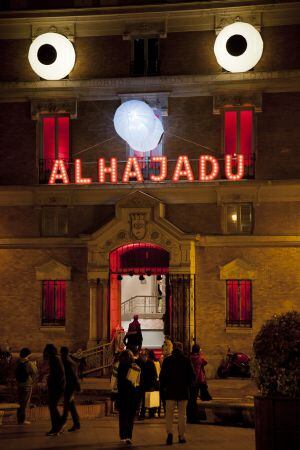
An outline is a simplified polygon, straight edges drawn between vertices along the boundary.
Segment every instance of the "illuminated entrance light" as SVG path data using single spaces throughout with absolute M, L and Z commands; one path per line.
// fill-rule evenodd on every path
M 173 180 L 175 182 L 179 181 L 180 176 L 181 177 L 187 177 L 188 181 L 194 181 L 194 177 L 190 164 L 188 156 L 184 155 L 182 155 L 178 157 L 175 169 L 174 171 Z
M 54 163 L 50 176 L 49 180 L 49 184 L 55 184 L 57 180 L 58 181 L 60 180 L 65 184 L 69 184 L 69 179 L 65 165 L 63 160 L 58 159 L 54 161 Z
M 78 184 L 87 185 L 85 184 L 90 184 L 92 183 L 92 179 L 90 178 L 82 178 L 82 164 L 80 159 L 75 159 L 75 183 Z
M 100 184 L 105 183 L 106 179 L 105 180 L 105 175 L 108 174 L 110 175 L 110 179 L 111 183 L 117 183 L 117 159 L 113 157 L 113 158 L 110 159 L 110 166 L 105 166 L 105 159 L 103 158 L 99 158 L 98 163 L 98 180 Z
M 125 183 L 129 182 L 130 177 L 131 178 L 136 178 L 138 182 L 144 182 L 143 177 L 140 166 L 136 157 L 129 157 L 126 163 L 126 164 L 122 180 Z
M 200 155 L 199 160 L 199 178 L 195 181 L 204 182 L 216 180 L 220 170 L 218 159 L 210 155 Z M 244 171 L 245 159 L 243 155 L 234 155 L 225 155 L 225 175 L 228 180 L 233 181 L 240 181 L 244 176 Z M 117 158 L 110 158 L 110 166 L 106 166 L 104 158 L 99 158 L 98 163 L 98 178 L 97 180 L 99 184 L 109 183 L 114 184 L 118 184 L 118 163 Z M 168 171 L 168 161 L 166 157 L 160 156 L 150 158 L 150 171 L 147 181 L 156 182 L 162 182 L 166 180 Z M 129 157 L 126 162 L 122 178 L 123 183 L 133 182 L 144 183 L 144 179 L 142 170 L 137 157 Z M 194 175 L 187 155 L 180 155 L 177 159 L 172 179 L 168 182 L 178 182 L 182 176 L 187 178 L 182 181 L 195 182 Z M 69 184 L 70 182 L 64 161 L 60 159 L 54 160 L 48 183 L 54 185 L 57 181 L 63 184 Z M 75 159 L 75 175 L 74 180 L 75 184 L 83 185 L 93 183 L 92 178 L 86 178 L 82 177 L 82 163 L 80 159 Z M 159 164 L 159 175 L 154 175 L 151 165 Z M 106 180 L 106 175 L 110 175 L 109 180 Z M 157 168 L 154 165 L 153 169 Z
M 59 80 L 65 78 L 72 70 L 74 66 L 76 57 L 74 47 L 68 38 L 58 33 L 49 32 L 40 35 L 36 38 L 34 40 L 30 46 L 28 56 L 29 63 L 34 72 L 42 78 L 46 80 Z
M 215 157 L 208 155 L 202 155 L 201 157 L 200 155 L 199 166 L 199 180 L 202 181 L 211 181 L 217 177 L 219 170 L 219 165 L 217 160 Z M 208 175 L 207 173 L 207 163 L 210 163 L 211 167 L 211 171 Z
M 235 158 L 231 155 L 226 155 L 225 158 L 225 174 L 227 178 L 228 179 L 232 181 L 237 181 L 242 179 L 244 175 L 244 156 L 242 155 L 235 155 Z M 237 174 L 233 174 L 233 160 L 236 159 L 237 168 L 236 173 Z
M 263 52 L 263 41 L 260 34 L 256 28 L 249 23 L 241 22 L 236 22 L 222 28 L 215 41 L 214 47 L 214 51 L 218 64 L 226 70 L 234 73 L 250 71 L 259 61 Z

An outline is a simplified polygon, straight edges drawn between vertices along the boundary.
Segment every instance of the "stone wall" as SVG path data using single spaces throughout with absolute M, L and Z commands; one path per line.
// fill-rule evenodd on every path
M 67 345 L 73 350 L 86 344 L 88 337 L 89 311 L 89 291 L 87 281 L 87 253 L 85 249 L 69 249 L 0 249 L 0 256 L 1 264 L 0 271 L 1 287 L 0 296 L 1 314 L 0 343 L 8 342 L 14 351 L 18 351 L 20 347 L 27 346 L 34 352 L 42 351 L 45 344 L 53 342 L 58 346 Z M 41 327 L 42 298 L 42 282 L 36 280 L 36 267 L 48 261 L 52 258 L 64 264 L 72 267 L 72 279 L 67 284 L 66 321 L 66 328 L 56 327 Z

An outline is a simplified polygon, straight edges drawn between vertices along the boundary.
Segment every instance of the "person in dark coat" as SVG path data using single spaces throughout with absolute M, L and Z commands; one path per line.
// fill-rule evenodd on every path
M 141 420 L 145 419 L 146 410 L 145 403 L 145 396 L 146 392 L 149 392 L 158 390 L 158 386 L 157 373 L 155 365 L 149 354 L 149 350 L 145 349 L 143 353 L 143 364 L 139 367 L 141 367 L 141 381 L 140 385 L 141 399 L 141 408 L 139 418 Z M 155 414 L 157 408 L 149 408 L 149 418 L 153 418 Z
M 17 411 L 17 418 L 18 424 L 30 424 L 30 422 L 26 420 L 26 409 L 30 401 L 31 396 L 34 382 L 36 381 L 38 373 L 36 362 L 30 361 L 29 358 L 31 354 L 31 350 L 27 347 L 23 347 L 20 352 L 20 357 L 17 363 L 15 371 L 15 375 L 18 389 L 18 395 L 19 407 Z
M 67 347 L 63 346 L 60 351 L 62 361 L 64 366 L 66 381 L 66 385 L 64 393 L 64 407 L 62 419 L 63 423 L 66 423 L 69 410 L 73 421 L 73 426 L 67 431 L 72 432 L 80 429 L 80 422 L 78 413 L 76 409 L 74 397 L 74 393 L 80 391 L 80 385 L 79 380 L 77 374 L 77 367 L 75 362 L 71 359 L 69 355 L 69 351 Z
M 132 444 L 132 437 L 134 420 L 138 405 L 138 391 L 140 375 L 140 369 L 138 365 L 134 363 L 134 358 L 132 352 L 129 350 L 124 350 L 119 357 L 119 364 L 117 374 L 117 387 L 118 391 L 117 404 L 117 408 L 119 411 L 119 431 L 120 439 L 127 444 Z M 134 378 L 130 376 L 130 369 L 137 376 Z
M 172 355 L 164 359 L 161 370 L 160 377 L 160 388 L 166 401 L 166 423 L 167 439 L 166 443 L 170 446 L 173 442 L 173 417 L 176 404 L 178 405 L 178 431 L 179 443 L 185 443 L 186 415 L 186 409 L 191 387 L 195 380 L 195 374 L 190 360 L 183 353 L 183 345 L 179 342 L 174 342 Z
M 191 360 L 194 370 L 196 379 L 194 384 L 191 389 L 191 394 L 188 402 L 187 411 L 187 418 L 189 423 L 199 423 L 201 418 L 197 402 L 198 395 L 200 390 L 200 397 L 202 401 L 208 401 L 212 399 L 208 389 L 204 367 L 207 365 L 207 362 L 203 355 L 200 351 L 200 347 L 198 344 L 194 344 L 192 348 Z M 203 418 L 205 418 L 205 412 Z
M 126 349 L 132 350 L 135 346 L 136 347 L 140 350 L 142 346 L 143 339 L 140 322 L 138 320 L 138 315 L 134 315 L 133 320 L 129 325 L 128 330 L 125 336 L 124 341 L 125 346 L 126 344 Z
M 51 430 L 46 434 L 49 436 L 53 436 L 59 434 L 63 429 L 64 423 L 60 414 L 58 410 L 58 402 L 63 396 L 65 388 L 66 382 L 64 367 L 60 358 L 58 355 L 56 347 L 52 344 L 47 344 L 44 349 L 43 355 L 45 360 L 47 360 L 49 365 L 49 373 L 47 381 L 48 391 L 48 403 L 52 425 Z

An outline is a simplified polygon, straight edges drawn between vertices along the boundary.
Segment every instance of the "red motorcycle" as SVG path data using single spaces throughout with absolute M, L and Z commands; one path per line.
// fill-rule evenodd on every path
M 228 351 L 226 356 L 223 360 L 217 371 L 218 378 L 226 378 L 230 376 L 237 377 L 250 377 L 250 358 L 247 354 L 240 352 L 231 352 L 228 346 Z

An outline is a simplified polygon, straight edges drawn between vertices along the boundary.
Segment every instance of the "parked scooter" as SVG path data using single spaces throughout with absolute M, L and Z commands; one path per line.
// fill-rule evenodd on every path
M 240 352 L 231 352 L 229 346 L 228 348 L 227 355 L 223 360 L 217 371 L 218 378 L 226 378 L 230 376 L 243 377 L 250 377 L 250 358 L 247 354 Z

